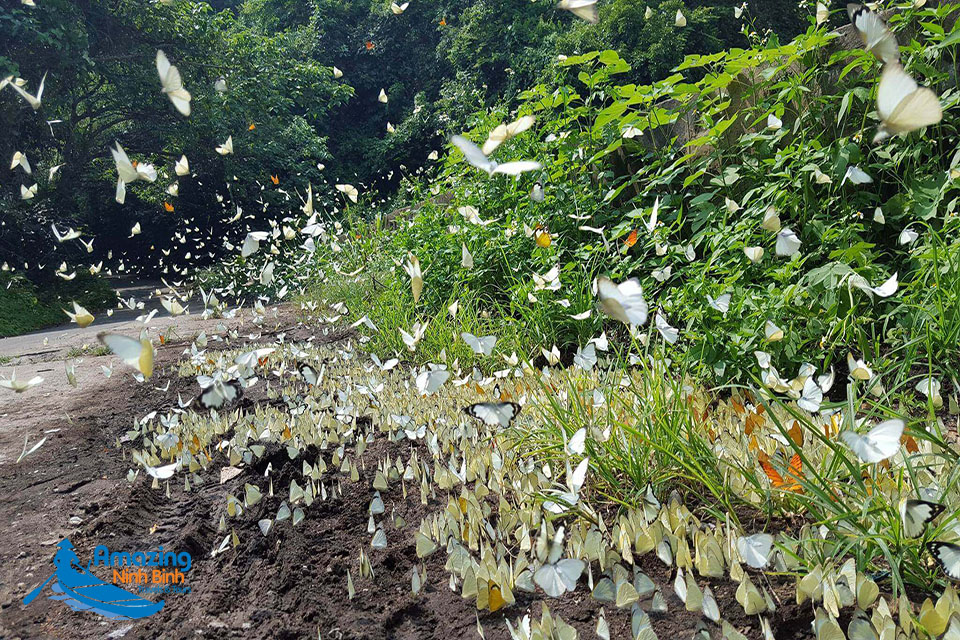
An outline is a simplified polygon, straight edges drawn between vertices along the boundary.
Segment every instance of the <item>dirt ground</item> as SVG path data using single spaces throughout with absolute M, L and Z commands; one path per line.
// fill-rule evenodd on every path
M 558 600 L 517 592 L 517 605 L 495 613 L 477 613 L 472 603 L 449 589 L 442 550 L 426 560 L 427 584 L 419 596 L 411 595 L 409 576 L 418 562 L 413 539 L 423 515 L 443 508 L 445 500 L 423 506 L 417 498 L 404 499 L 398 486 L 382 494 L 387 510 L 407 521 L 403 530 L 387 529 L 392 543 L 383 552 L 369 549 L 367 511 L 376 461 L 400 445 L 378 439 L 364 455 L 367 463 L 358 483 L 343 483 L 344 494 L 311 507 L 309 516 L 295 528 L 287 519 L 265 538 L 256 526 L 257 519 L 275 514 L 282 498 L 265 496 L 237 526 L 239 546 L 214 557 L 210 555 L 227 533 L 216 528 L 225 507 L 224 492 L 243 494 L 244 474 L 221 485 L 213 475 L 187 493 L 181 485 L 153 490 L 142 476 L 132 486 L 125 478 L 133 464 L 118 441 L 135 420 L 150 411 L 175 406 L 178 392 L 193 396 L 195 381 L 177 377 L 172 368 L 195 333 L 214 329 L 218 321 L 202 322 L 193 316 L 173 319 L 181 336 L 158 348 L 157 371 L 149 384 L 137 384 L 118 362 L 113 378 L 104 378 L 99 368 L 113 356 L 86 357 L 78 370 L 79 387 L 68 386 L 63 370 L 64 351 L 89 338 L 78 329 L 55 351 L 19 359 L 18 376 L 45 375 L 44 384 L 23 394 L 4 393 L 0 421 L 0 487 L 6 497 L 0 504 L 0 638 L 249 638 L 450 639 L 479 637 L 478 624 L 487 639 L 510 639 L 503 618 L 515 621 L 525 613 L 539 620 L 543 603 L 579 630 L 581 638 L 594 638 L 600 603 L 591 598 L 586 585 Z M 71 540 L 82 563 L 91 558 L 95 545 L 104 544 L 115 550 L 163 548 L 191 553 L 194 563 L 186 578 L 192 592 L 166 596 L 163 610 L 140 621 L 106 621 L 94 614 L 75 611 L 43 595 L 24 607 L 22 597 L 50 575 L 56 543 L 67 536 Z M 671 570 L 650 554 L 641 559 L 641 567 L 663 590 L 671 611 L 651 619 L 660 639 L 691 638 L 702 623 L 700 615 L 687 612 L 672 590 Z M 792 605 L 791 585 L 771 585 L 782 601 L 773 622 L 777 639 L 806 637 L 809 627 L 807 613 Z M 746 617 L 733 597 L 734 585 L 713 581 L 722 615 L 750 638 L 761 638 L 758 619 Z M 271 343 L 278 332 L 286 332 L 286 341 L 305 339 L 310 333 L 287 311 L 253 343 Z M 612 638 L 630 638 L 628 612 L 605 606 Z M 275 478 L 294 474 L 294 465 L 281 450 L 267 453 L 257 466 L 272 462 Z M 19 465 L 15 464 L 27 432 L 32 442 L 48 431 L 46 445 Z M 370 556 L 375 578 L 359 578 L 357 558 L 362 547 Z M 242 400 L 241 409 L 252 410 L 267 399 L 256 389 Z M 346 571 L 352 572 L 357 595 L 348 601 Z M 707 622 L 708 633 L 719 638 L 720 628 Z M 335 343 L 349 334 L 341 333 L 322 338 Z

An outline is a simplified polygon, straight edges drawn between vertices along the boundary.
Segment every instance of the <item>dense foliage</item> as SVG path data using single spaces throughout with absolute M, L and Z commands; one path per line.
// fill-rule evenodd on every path
M 630 77 L 643 82 L 662 76 L 687 53 L 703 53 L 746 42 L 730 2 L 665 0 L 650 20 L 633 0 L 614 0 L 603 5 L 599 25 L 589 25 L 546 2 L 463 0 L 413 4 L 400 16 L 379 0 L 347 0 L 143 3 L 126 0 L 109 4 L 52 0 L 32 6 L 10 3 L 0 12 L 0 77 L 24 78 L 26 91 L 36 92 L 45 77 L 42 107 L 35 112 L 9 88 L 0 92 L 0 157 L 24 152 L 36 170 L 31 176 L 4 168 L 0 184 L 4 224 L 0 231 L 0 262 L 43 288 L 53 282 L 51 265 L 95 266 L 107 256 L 105 271 L 146 271 L 176 278 L 221 256 L 224 237 L 236 243 L 270 206 L 278 207 L 311 184 L 321 199 L 335 182 L 376 183 L 389 193 L 401 176 L 414 173 L 477 109 L 512 101 L 518 92 L 548 76 L 557 55 L 616 46 L 633 65 Z M 115 172 L 108 148 L 118 141 L 135 161 L 157 164 L 161 176 L 154 184 L 133 184 L 123 206 L 114 201 Z M 178 67 L 194 99 L 191 117 L 180 117 L 160 91 L 153 59 L 161 48 Z M 779 1 L 762 5 L 748 18 L 788 36 L 798 28 L 798 10 L 794 2 Z M 90 254 L 77 242 L 58 245 L 52 241 L 51 223 L 97 237 Z M 167 192 L 175 177 L 171 165 L 187 153 L 195 180 L 181 180 L 177 196 Z M 673 13 L 682 5 L 691 26 L 680 33 L 672 28 Z M 224 159 L 213 151 L 232 134 L 237 153 Z M 20 190 L 36 183 L 37 196 L 23 201 Z M 277 177 L 281 192 L 260 189 Z M 376 101 L 381 88 L 391 97 L 387 105 Z M 139 221 L 143 233 L 134 237 L 129 230 Z M 334 65 L 345 73 L 334 79 Z
M 434 321 L 417 356 L 429 360 L 445 349 L 468 361 L 473 357 L 465 345 L 452 346 L 460 330 L 498 334 L 505 348 L 532 358 L 555 344 L 569 355 L 602 330 L 623 331 L 600 315 L 581 316 L 595 307 L 595 276 L 639 277 L 651 306 L 650 341 L 662 340 L 652 321 L 656 314 L 679 331 L 680 341 L 667 349 L 702 377 L 723 382 L 757 379 L 763 374 L 754 352 L 770 353 L 775 371 L 788 381 L 804 363 L 846 375 L 848 352 L 875 364 L 877 393 L 885 383 L 897 390 L 923 370 L 950 377 L 960 363 L 960 256 L 957 235 L 956 130 L 949 115 L 935 130 L 870 146 L 876 122 L 874 103 L 879 64 L 873 56 L 822 28 L 813 27 L 790 43 L 758 42 L 753 48 L 687 57 L 674 74 L 646 86 L 624 81 L 632 66 L 613 50 L 568 57 L 550 68 L 550 76 L 524 92 L 517 112 L 481 110 L 472 116 L 473 137 L 479 144 L 496 124 L 526 114 L 537 116 L 536 128 L 506 143 L 495 153 L 499 160 L 535 158 L 546 168 L 516 179 L 489 177 L 466 164 L 459 152 L 449 155 L 433 180 L 407 183 L 414 212 L 401 212 L 400 230 L 355 232 L 356 261 L 343 270 L 366 265 L 381 302 L 372 319 L 383 330 L 373 338 L 384 351 L 405 351 L 395 327 L 409 328 L 416 319 Z M 946 106 L 955 100 L 952 30 L 954 5 L 903 13 L 891 22 L 913 38 L 904 62 L 943 94 Z M 406 274 L 395 266 L 413 252 L 424 266 L 426 286 L 418 309 L 413 306 Z M 778 231 L 791 228 L 801 243 L 796 256 L 777 255 Z M 532 276 L 559 267 L 560 290 L 544 290 Z M 478 319 L 449 321 L 445 309 L 457 299 Z M 896 274 L 900 285 L 890 298 L 868 292 Z M 855 165 L 872 177 L 870 184 L 853 184 L 845 174 Z M 528 194 L 536 181 L 544 184 L 545 200 L 537 203 Z M 765 330 L 770 323 L 783 330 L 783 339 L 771 342 Z M 762 247 L 765 254 L 755 263 L 744 254 L 747 247 Z M 462 267 L 462 245 L 473 255 L 474 268 Z M 471 223 L 466 207 L 474 207 L 487 225 Z M 730 294 L 726 313 L 708 302 Z M 647 229 L 658 201 L 659 226 Z M 548 231 L 549 247 L 534 241 Z

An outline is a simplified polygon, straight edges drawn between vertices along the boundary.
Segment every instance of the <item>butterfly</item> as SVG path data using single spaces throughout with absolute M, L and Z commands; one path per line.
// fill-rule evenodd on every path
M 224 382 L 217 376 L 212 377 L 208 376 L 199 376 L 198 381 L 201 387 L 202 391 L 200 399 L 203 406 L 209 408 L 219 408 L 225 404 L 235 400 L 243 395 L 242 388 L 239 382 L 235 380 Z
M 359 193 L 357 189 L 353 186 L 349 184 L 338 184 L 334 186 L 336 189 L 347 196 L 352 202 L 357 203 Z
M 516 176 L 522 173 L 541 169 L 543 165 L 534 161 L 515 161 L 501 164 L 494 160 L 488 158 L 479 147 L 465 137 L 458 135 L 453 135 L 451 141 L 463 154 L 469 164 L 485 171 L 488 175 L 501 174 Z
M 223 156 L 233 154 L 234 150 L 232 139 L 232 136 L 228 136 L 228 138 L 223 145 L 217 146 L 215 150 L 219 154 Z
M 944 542 L 931 542 L 927 544 L 927 548 L 931 554 L 947 575 L 954 580 L 960 580 L 960 545 L 954 543 Z
M 591 24 L 596 24 L 598 20 L 597 0 L 561 0 L 556 6 L 556 8 L 569 11 L 578 17 Z
M 385 91 L 385 89 L 381 89 L 381 90 L 378 96 L 378 100 L 380 103 L 387 104 L 389 100 L 389 99 Z
M 0 387 L 9 389 L 17 393 L 22 393 L 27 390 L 42 383 L 44 379 L 40 376 L 36 376 L 26 381 L 21 381 L 17 380 L 15 370 L 10 379 L 0 379 Z
M 774 540 L 770 534 L 762 533 L 737 538 L 737 549 L 741 557 L 746 564 L 752 568 L 761 569 L 769 562 L 770 553 Z
M 568 558 L 559 560 L 553 563 L 547 563 L 541 566 L 534 575 L 534 581 L 548 595 L 555 598 L 562 596 L 566 592 L 575 590 L 577 582 L 583 571 L 585 565 L 583 561 L 579 559 Z
M 182 155 L 180 159 L 176 162 L 175 167 L 175 172 L 177 176 L 184 176 L 189 175 L 190 171 L 188 159 L 185 155 Z
M 165 201 L 163 204 L 164 208 L 167 212 L 174 212 L 175 208 L 174 205 L 169 202 Z
M 408 7 L 410 3 L 406 2 L 401 5 L 399 5 L 392 1 L 391 6 L 391 11 L 396 15 L 401 15 Z
M 417 376 L 415 380 L 418 391 L 423 396 L 428 396 L 434 393 L 448 380 L 451 375 L 449 371 L 440 369 L 441 370 L 424 371 Z
M 628 236 L 624 242 L 624 246 L 629 249 L 634 246 L 637 242 L 638 238 L 638 233 L 636 229 L 633 229 Z
M 602 275 L 597 281 L 597 289 L 600 300 L 600 307 L 607 315 L 628 325 L 640 326 L 647 322 L 648 307 L 643 297 L 643 292 L 638 280 L 632 278 L 618 285 Z
M 462 332 L 461 336 L 464 341 L 471 348 L 473 352 L 479 355 L 490 356 L 496 344 L 497 340 L 496 336 L 492 336 L 478 337 L 470 333 Z
M 942 109 L 938 96 L 928 87 L 919 87 L 915 80 L 896 62 L 891 62 L 885 66 L 879 83 L 877 95 L 877 110 L 882 121 L 873 140 L 877 143 L 894 135 L 908 133 L 922 127 L 939 123 L 942 118 Z
M 158 50 L 156 56 L 156 65 L 162 86 L 162 92 L 167 94 L 169 99 L 180 113 L 185 116 L 189 116 L 191 112 L 190 104 L 191 98 L 191 94 L 184 89 L 181 76 L 176 66 L 171 64 L 162 50 Z
M 97 337 L 100 342 L 123 360 L 127 365 L 136 369 L 146 378 L 150 378 L 153 372 L 154 364 L 154 356 L 153 347 L 148 339 L 137 340 L 120 334 L 101 332 Z
M 890 458 L 899 450 L 905 425 L 904 421 L 899 419 L 892 419 L 883 422 L 874 427 L 865 435 L 861 435 L 852 430 L 847 430 L 840 434 L 844 441 L 864 463 L 876 463 Z
M 503 428 L 509 427 L 513 420 L 521 412 L 521 406 L 514 402 L 490 402 L 488 403 L 476 403 L 463 408 L 464 413 L 480 421 L 489 426 L 499 426 Z
M 84 328 L 93 323 L 94 317 L 90 312 L 83 307 L 79 305 L 74 300 L 73 305 L 73 312 L 64 310 L 72 322 L 76 323 L 79 327 Z
M 759 459 L 761 467 L 773 486 L 773 488 L 797 493 L 803 493 L 803 489 L 799 481 L 803 479 L 802 460 L 799 454 L 794 454 L 791 459 L 787 473 L 788 479 L 785 480 L 769 461 L 766 455 L 761 455 Z
M 271 181 L 274 185 L 278 185 L 279 183 L 279 179 L 277 175 L 271 175 L 270 177 Z
M 679 338 L 679 330 L 669 324 L 667 320 L 659 313 L 656 313 L 655 320 L 656 328 L 667 343 L 675 345 Z
M 864 44 L 865 48 L 885 63 L 897 62 L 899 58 L 899 47 L 896 39 L 880 16 L 866 7 L 855 3 L 849 3 L 847 7 L 848 15 L 852 24 L 857 30 Z
M 369 40 L 365 42 L 365 47 L 367 51 L 371 51 L 375 48 L 375 44 L 371 41 L 369 41 Z
M 904 535 L 910 538 L 915 538 L 920 536 L 928 523 L 937 517 L 945 509 L 944 505 L 924 500 L 912 499 L 904 499 L 900 505 L 900 514 Z
M 9 82 L 9 84 L 23 99 L 27 101 L 34 111 L 38 110 L 40 108 L 46 75 L 45 73 L 40 83 L 36 96 L 30 95 L 15 82 Z

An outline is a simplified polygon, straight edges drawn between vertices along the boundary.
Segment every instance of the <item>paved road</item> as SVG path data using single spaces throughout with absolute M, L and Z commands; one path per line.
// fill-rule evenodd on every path
M 87 328 L 81 328 L 68 321 L 61 325 L 22 335 L 0 339 L 0 358 L 11 359 L 11 363 L 21 359 L 49 359 L 51 355 L 77 347 L 96 344 L 96 335 L 103 330 L 134 335 L 138 334 L 143 325 L 136 322 L 137 317 L 156 309 L 157 313 L 147 327 L 162 331 L 177 322 L 160 304 L 160 297 L 154 295 L 157 289 L 168 291 L 161 281 L 146 280 L 133 282 L 120 280 L 114 288 L 121 299 L 133 298 L 144 303 L 144 310 L 132 310 L 125 307 L 114 309 L 111 317 L 104 311 L 95 313 L 96 321 Z M 189 301 L 190 310 L 197 314 L 202 313 L 202 304 L 198 297 Z M 8 376 L 9 372 L 4 367 L 3 374 Z

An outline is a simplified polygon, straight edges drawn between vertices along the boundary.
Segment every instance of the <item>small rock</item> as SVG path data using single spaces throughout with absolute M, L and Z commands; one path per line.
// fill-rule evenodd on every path
M 82 523 L 82 519 L 78 516 L 72 516 L 68 521 L 68 523 L 72 526 L 78 526 Z

